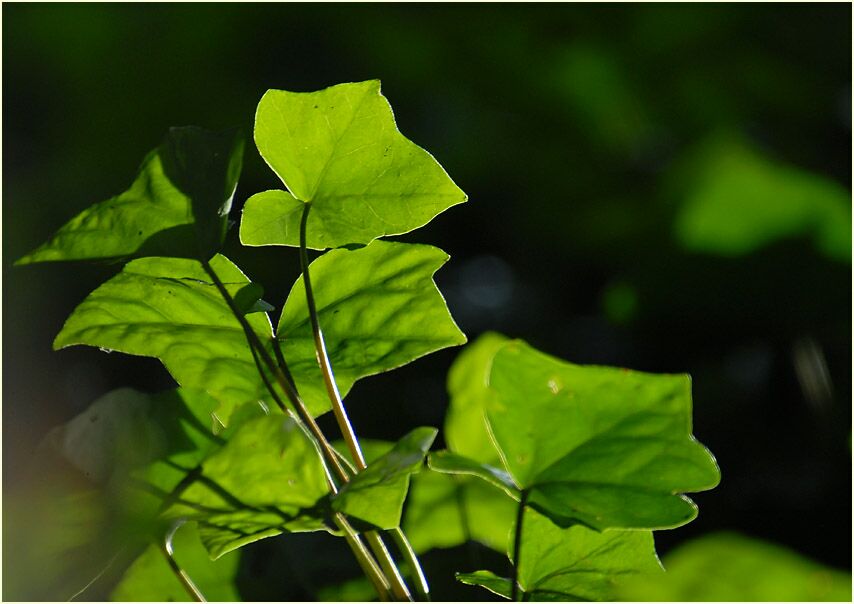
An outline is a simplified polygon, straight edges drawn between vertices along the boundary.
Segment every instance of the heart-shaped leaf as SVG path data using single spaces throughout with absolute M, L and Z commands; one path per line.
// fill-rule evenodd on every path
M 391 529 L 399 526 L 404 501 L 408 492 L 410 476 L 420 470 L 426 455 L 438 431 L 433 428 L 422 427 L 411 431 L 393 446 L 390 451 L 369 462 L 368 467 L 350 480 L 333 500 L 333 508 L 346 514 L 353 519 L 381 529 Z
M 518 488 L 529 491 L 528 503 L 560 524 L 582 523 L 599 530 L 610 528 L 672 528 L 686 523 L 696 516 L 696 506 L 680 493 L 702 491 L 713 487 L 719 482 L 719 471 L 712 455 L 692 437 L 690 379 L 684 375 L 659 375 L 605 367 L 577 366 L 546 355 L 517 340 L 502 347 L 493 359 L 489 385 L 494 394 L 486 402 L 490 428 L 508 470 Z
M 171 128 L 163 143 L 145 157 L 135 180 L 128 190 L 108 200 L 92 205 L 65 224 L 49 241 L 16 262 L 20 264 L 54 261 L 116 259 L 138 256 L 171 256 L 200 258 L 206 260 L 218 250 L 224 237 L 227 218 L 242 163 L 243 141 L 239 131 L 211 132 L 195 127 Z
M 307 224 L 307 246 L 314 249 L 323 249 L 351 243 L 367 243 L 382 236 L 406 233 L 425 224 L 442 211 L 468 199 L 431 155 L 404 137 L 397 129 L 390 105 L 380 92 L 380 81 L 373 80 L 334 86 L 317 92 L 303 93 L 269 89 L 260 102 L 256 113 L 255 141 L 261 155 L 290 191 L 269 191 L 252 196 L 245 205 L 240 232 L 244 245 L 299 245 L 299 227 L 304 204 L 312 205 Z
M 234 406 L 263 399 L 266 395 L 243 330 L 200 264 L 193 260 L 169 258 L 143 258 L 128 263 L 121 272 L 91 293 L 74 311 L 55 340 L 54 349 L 81 344 L 132 354 L 159 358 L 180 385 L 187 388 L 206 391 L 221 404 L 216 416 L 225 425 Z M 210 263 L 240 307 L 249 311 L 262 294 L 260 287 L 251 283 L 243 273 L 225 257 L 216 255 Z M 272 332 L 268 317 L 262 313 L 253 313 L 245 317 L 263 342 L 271 342 Z
M 343 396 L 357 379 L 401 366 L 431 352 L 464 343 L 465 337 L 453 321 L 443 298 L 432 279 L 433 274 L 449 259 L 446 253 L 432 246 L 376 241 L 357 250 L 337 249 L 324 254 L 309 266 L 316 305 L 339 390 Z M 286 359 L 301 395 L 312 410 L 327 410 L 329 406 L 316 356 L 303 283 L 301 277 L 292 288 L 280 318 L 277 333 L 282 342 Z

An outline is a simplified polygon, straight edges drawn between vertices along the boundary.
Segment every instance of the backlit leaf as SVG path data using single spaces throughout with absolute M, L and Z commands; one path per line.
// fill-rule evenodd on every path
M 403 504 L 409 487 L 410 475 L 420 470 L 428 450 L 436 436 L 437 430 L 433 428 L 417 428 L 405 436 L 393 446 L 391 450 L 368 463 L 368 467 L 352 478 L 333 500 L 333 508 L 346 514 L 351 518 L 382 529 L 391 529 L 399 526 Z
M 431 352 L 464 343 L 465 337 L 453 321 L 443 298 L 432 279 L 433 274 L 449 259 L 446 253 L 432 246 L 377 241 L 357 250 L 337 249 L 326 253 L 309 266 L 317 309 L 338 386 L 343 396 L 357 379 L 401 366 Z M 282 342 L 286 359 L 301 394 L 312 410 L 328 410 L 329 404 L 316 358 L 304 288 L 301 277 L 292 288 L 280 318 L 277 333 Z
M 489 384 L 495 395 L 486 402 L 489 423 L 507 469 L 518 487 L 530 491 L 529 504 L 563 525 L 578 522 L 600 530 L 608 528 L 672 528 L 686 523 L 696 516 L 696 506 L 680 493 L 700 491 L 714 487 L 719 482 L 719 471 L 712 455 L 691 436 L 691 397 L 689 376 L 648 374 L 623 369 L 574 365 L 546 355 L 518 341 L 506 344 L 494 357 Z
M 256 113 L 255 142 L 262 156 L 287 187 L 288 191 L 268 191 L 252 197 L 246 202 L 241 227 L 241 241 L 246 245 L 299 245 L 299 226 L 303 203 L 312 203 L 307 226 L 307 244 L 314 249 L 323 249 L 351 243 L 367 243 L 381 236 L 406 233 L 425 224 L 442 211 L 467 199 L 431 155 L 404 137 L 397 129 L 389 102 L 380 94 L 380 81 L 372 80 L 335 86 L 306 94 L 270 89 L 261 99 Z
M 243 330 L 199 263 L 188 259 L 160 258 L 143 258 L 128 263 L 121 272 L 91 293 L 74 311 L 55 340 L 54 348 L 59 349 L 79 343 L 132 354 L 159 358 L 181 386 L 204 391 L 221 403 L 215 414 L 225 425 L 234 406 L 264 398 L 266 394 Z M 210 263 L 240 306 L 248 311 L 261 295 L 261 288 L 251 283 L 243 273 L 225 257 L 217 255 Z M 271 341 L 272 332 L 268 317 L 261 312 L 245 316 L 263 342 Z

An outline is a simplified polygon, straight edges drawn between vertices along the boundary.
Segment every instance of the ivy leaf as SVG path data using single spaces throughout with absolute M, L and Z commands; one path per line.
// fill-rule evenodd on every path
M 413 477 L 403 528 L 416 552 L 424 552 L 434 548 L 451 548 L 473 540 L 498 551 L 504 551 L 509 531 L 515 516 L 516 506 L 512 500 L 500 491 L 481 480 L 465 476 L 440 474 L 434 471 L 423 471 Z
M 421 427 L 410 432 L 394 445 L 390 451 L 369 463 L 367 468 L 359 473 L 341 489 L 337 497 L 333 499 L 333 509 L 343 512 L 353 519 L 381 529 L 391 529 L 399 526 L 403 505 L 409 486 L 410 475 L 419 471 L 426 455 L 438 432 L 435 428 Z
M 465 337 L 454 322 L 443 298 L 432 279 L 433 274 L 448 260 L 448 254 L 432 246 L 377 241 L 357 250 L 337 249 L 326 253 L 309 265 L 316 305 L 339 389 L 344 396 L 357 379 L 401 366 L 429 353 L 466 342 Z M 304 287 L 300 277 L 292 288 L 284 307 L 277 330 L 289 367 L 300 392 L 310 409 L 325 411 L 329 406 L 316 358 Z
M 51 261 L 111 259 L 144 256 L 210 257 L 221 244 L 225 231 L 226 218 L 239 174 L 242 159 L 243 141 L 237 130 L 215 133 L 194 127 L 172 128 L 162 144 L 146 156 L 133 183 L 128 190 L 108 200 L 94 204 L 65 224 L 49 241 L 15 263 L 20 265 Z
M 456 579 L 462 583 L 468 585 L 482 587 L 490 591 L 507 599 L 511 599 L 512 587 L 512 583 L 511 579 L 501 577 L 490 571 L 484 570 L 468 573 L 456 573 Z
M 515 500 L 520 500 L 521 494 L 510 475 L 504 471 L 486 464 L 482 464 L 462 456 L 456 455 L 448 451 L 440 451 L 430 455 L 429 464 L 431 469 L 440 473 L 472 475 L 477 477 L 497 488 L 502 490 Z
M 232 410 L 237 405 L 263 399 L 266 391 L 260 378 L 242 328 L 199 263 L 193 260 L 169 258 L 143 258 L 128 263 L 120 273 L 93 291 L 73 312 L 54 341 L 54 349 L 81 344 L 132 354 L 159 358 L 179 384 L 187 388 L 205 391 L 221 403 L 215 415 L 225 425 Z M 251 283 L 243 273 L 225 257 L 218 255 L 211 260 L 211 264 L 241 308 L 248 312 L 260 297 L 262 288 Z M 262 313 L 253 313 L 245 317 L 263 342 L 271 342 L 272 332 L 268 317 Z
M 651 577 L 661 573 L 662 569 L 655 552 L 651 531 L 609 530 L 601 533 L 582 526 L 561 529 L 535 511 L 527 509 L 524 516 L 522 542 L 518 565 L 518 578 L 523 600 L 532 601 L 564 600 L 585 601 L 613 601 L 617 595 L 616 586 L 630 577 L 637 576 Z M 482 586 L 509 599 L 510 581 L 487 571 L 480 571 L 457 577 L 464 583 Z
M 519 488 L 530 491 L 528 503 L 560 524 L 582 523 L 598 530 L 610 528 L 672 528 L 687 523 L 697 515 L 696 505 L 680 493 L 701 491 L 714 487 L 719 481 L 719 471 L 712 455 L 692 437 L 690 379 L 684 375 L 658 375 L 605 367 L 579 366 L 542 354 L 519 340 L 506 344 L 494 357 L 489 384 L 495 395 L 487 401 L 487 413 L 493 435 L 511 476 Z
M 198 531 L 193 523 L 184 523 L 173 536 L 174 558 L 209 601 L 239 601 L 240 597 L 235 584 L 239 563 L 239 553 L 228 554 L 213 562 L 199 540 Z M 161 601 L 192 601 L 184 587 L 172 571 L 159 547 L 151 544 L 130 566 L 110 595 L 111 601 Z
M 214 559 L 247 544 L 286 532 L 328 530 L 324 520 L 328 512 L 323 500 L 329 495 L 324 472 L 317 450 L 293 420 L 279 415 L 263 415 L 246 421 L 225 435 L 226 443 L 203 461 L 200 468 L 177 497 L 165 517 L 197 521 L 202 541 Z
M 299 245 L 299 225 L 304 202 L 312 205 L 307 224 L 307 245 L 314 249 L 325 249 L 351 243 L 367 243 L 382 236 L 406 233 L 425 224 L 443 211 L 468 199 L 431 155 L 404 137 L 397 129 L 389 102 L 381 94 L 379 80 L 342 84 L 312 93 L 299 93 L 269 89 L 258 105 L 255 126 L 255 141 L 261 155 L 290 191 L 268 191 L 250 198 L 245 205 L 240 233 L 244 245 Z
M 497 466 L 501 465 L 498 451 L 489 434 L 487 426 L 485 403 L 491 393 L 487 386 L 493 357 L 508 340 L 505 336 L 491 331 L 483 334 L 460 353 L 449 370 L 447 386 L 450 400 L 444 426 L 444 435 L 450 451 L 488 465 Z
M 734 533 L 713 533 L 687 542 L 665 556 L 664 561 L 667 573 L 657 578 L 632 579 L 620 587 L 621 599 L 642 601 L 851 601 L 852 591 L 851 574 L 823 566 L 780 546 Z

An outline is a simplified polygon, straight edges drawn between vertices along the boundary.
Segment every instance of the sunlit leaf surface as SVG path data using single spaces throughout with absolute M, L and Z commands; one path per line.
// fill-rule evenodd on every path
M 307 224 L 307 245 L 316 250 L 352 243 L 366 243 L 381 236 L 405 233 L 425 224 L 442 211 L 465 201 L 466 197 L 431 155 L 404 137 L 397 129 L 389 102 L 380 94 L 380 81 L 373 80 L 334 86 L 317 92 L 305 93 L 270 90 L 261 99 L 256 113 L 255 141 L 262 156 L 287 187 L 288 191 L 266 191 L 247 200 L 241 225 L 241 241 L 247 245 L 299 245 L 299 227 L 303 204 L 310 202 L 312 207 Z

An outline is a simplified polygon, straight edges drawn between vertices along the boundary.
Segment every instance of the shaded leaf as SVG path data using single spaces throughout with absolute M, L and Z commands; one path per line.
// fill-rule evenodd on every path
M 498 452 L 488 431 L 485 410 L 485 402 L 490 393 L 488 382 L 493 357 L 508 339 L 504 336 L 494 332 L 488 332 L 483 334 L 460 353 L 449 370 L 447 385 L 450 401 L 444 425 L 444 434 L 449 450 L 479 462 L 495 466 L 501 465 Z
M 667 573 L 660 577 L 627 582 L 620 588 L 620 595 L 625 599 L 639 601 L 851 601 L 852 593 L 851 574 L 822 566 L 780 546 L 733 533 L 717 533 L 703 536 L 680 546 L 663 558 Z
M 226 425 L 232 410 L 236 405 L 264 399 L 266 391 L 259 375 L 243 330 L 199 263 L 192 260 L 168 258 L 146 258 L 129 262 L 120 273 L 93 291 L 73 312 L 54 341 L 55 350 L 79 343 L 132 354 L 159 358 L 179 384 L 187 388 L 205 391 L 221 403 L 215 415 Z M 242 309 L 250 310 L 261 295 L 261 287 L 251 283 L 243 273 L 225 257 L 217 255 L 210 262 Z M 269 319 L 265 314 L 255 313 L 246 317 L 263 342 L 270 342 L 272 335 Z
M 410 475 L 419 471 L 426 455 L 437 433 L 435 428 L 417 428 L 409 433 L 394 445 L 391 450 L 370 462 L 365 470 L 361 471 L 348 482 L 333 500 L 333 508 L 346 514 L 351 518 L 382 529 L 390 529 L 399 526 L 403 504 L 409 487 Z
M 272 416 L 262 415 L 246 421 L 226 435 L 226 443 L 202 462 L 200 470 L 189 485 L 180 493 L 171 508 L 165 513 L 166 517 L 198 521 L 200 537 L 213 558 L 217 558 L 230 551 L 252 542 L 288 531 L 297 532 L 325 530 L 326 507 L 322 501 L 328 494 L 326 479 L 317 450 L 293 420 L 279 415 Z
M 326 253 L 309 266 L 317 309 L 339 389 L 344 396 L 357 379 L 401 366 L 431 352 L 466 342 L 465 337 L 453 321 L 443 298 L 432 279 L 433 274 L 449 259 L 446 253 L 432 246 L 377 241 L 357 250 L 337 249 Z M 301 277 L 293 286 L 284 307 L 277 330 L 289 367 L 302 396 L 313 411 L 329 409 L 329 405 L 316 357 L 303 284 Z
M 252 197 L 245 204 L 241 226 L 241 241 L 246 245 L 299 245 L 299 226 L 304 201 L 312 204 L 307 226 L 307 244 L 314 249 L 323 249 L 351 243 L 367 243 L 379 237 L 404 233 L 424 225 L 442 211 L 467 199 L 431 155 L 404 137 L 397 129 L 389 103 L 380 93 L 380 81 L 373 80 L 335 86 L 309 94 L 268 89 L 258 105 L 255 124 L 255 141 L 261 155 L 290 191 L 268 191 Z
M 185 523 L 176 532 L 173 538 L 174 559 L 209 601 L 239 601 L 240 597 L 235 584 L 239 562 L 240 553 L 231 553 L 213 562 L 199 540 L 198 531 L 193 523 Z M 110 595 L 111 601 L 192 601 L 184 587 L 172 571 L 159 547 L 151 544 L 130 566 Z
M 198 257 L 202 253 L 207 260 L 218 247 L 224 234 L 226 216 L 240 171 L 243 143 L 237 131 L 216 133 L 193 127 L 171 129 L 162 144 L 146 156 L 132 185 L 128 190 L 108 200 L 94 204 L 69 221 L 47 242 L 29 254 L 18 260 L 16 264 L 29 264 L 38 262 L 124 258 L 134 256 L 160 256 Z

